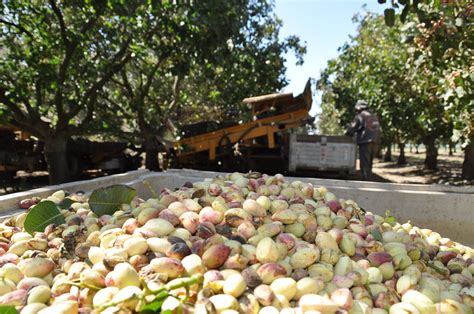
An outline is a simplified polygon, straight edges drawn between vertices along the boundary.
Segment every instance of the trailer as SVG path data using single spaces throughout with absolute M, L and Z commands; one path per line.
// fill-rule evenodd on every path
M 27 133 L 8 125 L 0 125 L 0 179 L 10 179 L 14 177 L 19 170 L 23 170 L 27 172 L 40 171 L 46 170 L 46 162 L 43 153 L 43 143 L 34 139 Z
M 141 159 L 139 154 L 131 154 L 127 151 L 128 143 L 123 141 L 110 141 L 102 142 L 81 138 L 77 138 L 69 140 L 67 148 L 69 170 L 74 178 L 78 178 L 84 172 L 90 170 L 98 170 L 106 172 L 109 174 L 123 172 L 137 169 L 141 164 Z M 29 173 L 39 171 L 47 171 L 47 165 L 44 154 L 44 143 L 36 139 L 29 134 L 9 125 L 0 125 L 0 180 L 10 180 L 15 176 L 18 171 L 24 171 Z
M 290 135 L 290 144 L 289 165 L 288 170 L 293 173 L 300 171 L 330 171 L 337 172 L 343 175 L 350 174 L 355 174 L 356 166 L 356 151 L 357 145 L 353 138 L 346 136 L 331 136 L 317 135 L 297 134 L 295 133 Z
M 181 168 L 190 168 L 206 170 L 236 170 L 245 171 L 254 170 L 270 172 L 286 172 L 288 168 L 289 140 L 290 131 L 303 128 L 315 120 L 309 114 L 312 103 L 312 93 L 309 79 L 303 92 L 295 97 L 292 93 L 272 94 L 247 98 L 242 101 L 250 108 L 253 117 L 252 121 L 232 125 L 200 134 L 192 134 L 174 143 L 174 167 Z
M 352 138 L 345 136 L 320 136 L 307 134 L 306 126 L 312 124 L 314 120 L 309 113 L 312 103 L 311 85 L 309 79 L 303 92 L 295 97 L 290 93 L 271 94 L 247 98 L 242 101 L 250 108 L 253 117 L 252 121 L 238 124 L 227 121 L 221 124 L 215 122 L 194 124 L 184 132 L 184 138 L 174 143 L 175 153 L 173 167 L 220 171 L 257 171 L 269 173 L 290 173 L 294 174 L 322 172 L 334 172 L 340 175 L 355 174 L 356 158 L 356 145 Z

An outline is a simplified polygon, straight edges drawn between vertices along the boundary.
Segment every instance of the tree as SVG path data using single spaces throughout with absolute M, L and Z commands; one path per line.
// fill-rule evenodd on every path
M 118 110 L 127 118 L 129 124 L 135 124 L 136 137 L 145 149 L 146 153 L 145 167 L 151 170 L 159 170 L 158 153 L 160 144 L 158 139 L 166 130 L 166 121 L 176 110 L 176 106 L 180 98 L 179 92 L 182 79 L 189 71 L 190 65 L 202 63 L 220 46 L 225 45 L 231 33 L 239 29 L 240 22 L 238 18 L 245 7 L 231 5 L 230 3 L 215 1 L 207 1 L 194 4 L 180 4 L 166 3 L 153 13 L 154 27 L 158 35 L 142 43 L 142 48 L 130 62 L 113 78 L 110 88 L 113 92 L 109 95 L 105 94 L 103 99 L 113 106 L 112 114 Z M 222 19 L 221 13 L 230 18 Z
M 302 64 L 306 49 L 297 36 L 290 36 L 284 40 L 279 40 L 279 34 L 282 23 L 273 11 L 273 5 L 265 1 L 251 1 L 248 6 L 244 22 L 239 32 L 229 39 L 228 44 L 221 53 L 222 57 L 210 61 L 206 66 L 201 68 L 187 81 L 193 86 L 203 87 L 204 91 L 200 91 L 188 93 L 190 101 L 200 103 L 204 106 L 210 106 L 220 112 L 219 120 L 249 119 L 249 109 L 242 104 L 242 100 L 247 97 L 276 92 L 288 84 L 285 75 L 286 69 L 284 65 L 285 61 L 284 55 L 289 52 L 294 53 L 298 65 Z M 199 84 L 203 79 L 207 84 Z
M 323 91 L 323 99 L 330 95 L 335 101 L 336 109 L 340 111 L 342 120 L 346 124 L 352 120 L 355 114 L 354 105 L 358 99 L 368 100 L 373 111 L 379 116 L 383 132 L 382 143 L 389 149 L 392 143 L 402 141 L 400 130 L 406 122 L 405 113 L 400 111 L 402 99 L 394 95 L 395 91 L 405 87 L 397 86 L 403 82 L 398 79 L 399 69 L 403 67 L 404 56 L 392 53 L 393 48 L 400 42 L 393 32 L 385 31 L 379 18 L 371 14 L 364 17 L 356 17 L 355 21 L 360 23 L 358 35 L 352 39 L 352 43 L 347 43 L 340 48 L 341 54 L 338 58 L 329 62 L 327 68 L 322 74 L 319 86 Z
M 276 91 L 285 84 L 283 54 L 290 49 L 296 50 L 301 63 L 304 47 L 299 44 L 299 39 L 293 36 L 285 41 L 278 40 L 278 34 L 281 23 L 274 15 L 271 4 L 266 1 L 253 1 L 236 3 L 217 1 L 206 1 L 192 6 L 172 5 L 160 14 L 162 34 L 172 30 L 166 37 L 165 41 L 159 38 L 152 42 L 112 80 L 111 90 L 115 91 L 110 97 L 107 93 L 106 102 L 113 105 L 117 110 L 110 110 L 113 114 L 118 110 L 127 118 L 127 124 L 135 126 L 135 137 L 144 145 L 146 152 L 146 168 L 153 170 L 159 170 L 159 164 L 157 159 L 159 147 L 163 144 L 170 120 L 176 121 L 178 127 L 185 124 L 203 120 L 218 120 L 235 119 L 235 115 L 242 117 L 244 110 L 240 107 L 242 99 L 250 95 Z M 222 20 L 222 16 L 230 17 Z
M 45 151 L 51 183 L 68 181 L 67 141 L 73 136 L 120 131 L 120 135 L 140 142 L 147 152 L 146 167 L 158 170 L 157 151 L 161 137 L 168 130 L 169 118 L 186 120 L 189 110 L 203 117 L 207 112 L 191 101 L 205 99 L 212 94 L 213 106 L 228 114 L 227 107 L 239 107 L 243 92 L 276 91 L 284 81 L 283 53 L 294 48 L 299 53 L 305 53 L 296 36 L 281 43 L 278 39 L 278 32 L 281 22 L 274 16 L 272 3 L 263 0 L 234 2 L 206 1 L 192 4 L 156 1 L 122 1 L 112 0 L 91 2 L 87 1 L 59 2 L 51 0 L 46 4 L 21 0 L 14 0 L 1 3 L 0 44 L 3 48 L 0 55 L 0 117 L 28 132 L 45 142 Z M 234 91 L 246 85 L 252 86 L 239 94 Z M 203 80 L 216 88 L 201 87 Z
M 474 125 L 473 121 L 474 103 L 471 96 L 473 92 L 472 50 L 473 44 L 472 29 L 472 17 L 474 10 L 472 2 L 462 0 L 456 1 L 451 0 L 441 1 L 404 1 L 396 0 L 391 2 L 391 8 L 386 9 L 386 16 L 392 16 L 396 9 L 401 10 L 400 19 L 406 24 L 401 30 L 407 39 L 409 46 L 410 59 L 420 67 L 424 68 L 431 85 L 430 92 L 443 107 L 444 111 L 443 119 L 448 120 L 452 123 L 453 129 L 451 138 L 453 142 L 461 142 L 465 148 L 465 155 L 462 173 L 463 177 L 470 180 L 474 180 Z M 391 18 L 387 19 L 389 25 L 393 25 Z
M 321 113 L 318 119 L 317 124 L 317 128 L 320 134 L 331 135 L 343 135 L 345 131 L 342 124 L 341 119 L 341 114 L 336 107 L 335 99 L 336 95 L 332 92 L 331 88 L 327 85 L 327 81 L 319 81 L 317 88 L 324 90 L 322 94 L 321 105 Z
M 45 143 L 45 152 L 51 183 L 60 183 L 70 179 L 66 154 L 68 139 L 75 135 L 85 134 L 96 130 L 100 125 L 94 117 L 99 97 L 113 77 L 122 70 L 140 48 L 137 42 L 152 37 L 155 32 L 153 24 L 147 22 L 153 20 L 152 10 L 159 7 L 159 1 L 73 1 L 61 2 L 50 0 L 46 3 L 34 1 L 12 0 L 0 3 L 0 45 L 3 49 L 0 59 L 0 113 L 7 116 L 8 122 L 37 137 Z
M 382 140 L 388 148 L 393 143 L 397 143 L 403 149 L 406 141 L 420 137 L 428 148 L 425 163 L 427 169 L 436 169 L 437 157 L 436 139 L 447 133 L 449 121 L 439 119 L 444 113 L 444 107 L 432 94 L 431 88 L 434 77 L 429 70 L 430 64 L 420 64 L 411 60 L 407 44 L 400 35 L 400 29 L 384 27 L 383 18 L 368 13 L 362 18 L 355 18 L 359 23 L 358 34 L 347 44 L 341 48 L 342 53 L 338 58 L 329 62 L 328 67 L 323 73 L 319 86 L 325 86 L 325 93 L 329 90 L 336 95 L 336 108 L 342 112 L 342 120 L 347 123 L 352 117 L 354 113 L 353 105 L 357 99 L 367 99 L 375 112 L 379 115 L 383 132 Z M 404 162 L 402 157 L 399 162 Z

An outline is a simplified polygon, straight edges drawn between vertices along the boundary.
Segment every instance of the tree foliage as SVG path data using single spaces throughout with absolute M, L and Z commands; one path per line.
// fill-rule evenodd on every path
M 317 123 L 317 129 L 320 134 L 331 135 L 343 135 L 345 131 L 343 125 L 341 115 L 341 111 L 336 108 L 335 98 L 334 100 L 335 95 L 330 88 L 326 88 L 324 83 L 318 86 L 324 90 L 321 101 L 321 113 L 318 118 Z
M 472 65 L 472 56 L 474 44 L 472 17 L 474 13 L 474 5 L 471 1 L 457 0 L 436 1 L 432 0 L 424 1 L 398 1 L 391 2 L 392 9 L 401 11 L 400 18 L 402 22 L 410 21 L 400 29 L 410 45 L 410 59 L 424 69 L 426 74 L 432 78 L 431 82 L 432 86 L 431 92 L 440 102 L 444 109 L 443 119 L 450 120 L 452 127 L 451 138 L 452 142 L 460 142 L 465 148 L 465 159 L 463 167 L 463 176 L 467 179 L 474 179 L 474 101 L 472 101 L 474 72 Z
M 61 134 L 65 136 L 80 134 L 89 126 L 93 126 L 94 109 L 99 94 L 112 77 L 131 59 L 134 50 L 138 48 L 136 38 L 153 36 L 153 28 L 143 28 L 141 18 L 149 7 L 140 1 L 129 1 L 126 5 L 119 1 L 99 1 L 95 2 L 79 1 L 60 3 L 52 0 L 45 4 L 34 1 L 17 1 L 13 0 L 1 3 L 1 20 L 2 30 L 0 39 L 3 47 L 0 70 L 1 82 L 0 96 L 4 107 L 8 108 L 13 123 L 44 140 Z
M 147 168 L 158 170 L 157 152 L 166 140 L 166 135 L 173 131 L 172 126 L 180 126 L 198 121 L 223 120 L 240 118 L 245 115 L 245 108 L 241 108 L 241 99 L 256 93 L 273 92 L 281 88 L 285 82 L 284 74 L 285 70 L 283 54 L 293 49 L 301 63 L 305 48 L 300 45 L 298 38 L 293 36 L 282 42 L 277 38 L 281 24 L 274 14 L 272 5 L 264 1 L 241 2 L 238 4 L 219 1 L 215 3 L 208 1 L 201 4 L 195 4 L 185 10 L 180 5 L 163 14 L 162 23 L 164 28 L 171 24 L 181 35 L 178 41 L 168 41 L 149 44 L 149 48 L 143 51 L 142 56 L 131 61 L 113 81 L 112 89 L 115 93 L 106 100 L 120 110 L 126 118 L 128 126 L 133 125 L 139 143 L 143 144 L 147 153 Z M 221 19 L 222 15 L 232 17 L 231 19 Z M 215 10 L 221 13 L 216 16 Z
M 278 39 L 282 23 L 274 13 L 272 5 L 265 1 L 254 1 L 248 8 L 250 13 L 245 17 L 243 25 L 239 32 L 229 39 L 228 43 L 218 60 L 212 60 L 194 79 L 198 80 L 205 79 L 208 83 L 203 85 L 193 81 L 192 86 L 201 86 L 209 88 L 205 102 L 220 111 L 219 119 L 223 120 L 246 116 L 248 112 L 247 108 L 242 106 L 242 98 L 259 95 L 278 91 L 288 83 L 285 76 L 285 54 L 291 51 L 296 55 L 297 65 L 301 65 L 306 49 L 297 36 L 291 36 L 282 41 Z M 190 98 L 197 102 L 202 102 L 194 96 Z M 201 98 L 199 94 L 195 94 L 197 98 Z
M 468 67 L 471 50 L 468 45 L 469 37 L 462 26 L 467 22 L 466 11 L 459 7 L 439 13 L 434 5 L 421 4 L 401 10 L 401 14 L 393 17 L 382 17 L 367 13 L 364 17 L 355 19 L 359 23 L 358 34 L 348 43 L 341 48 L 341 55 L 334 60 L 330 61 L 319 83 L 325 94 L 331 93 L 336 107 L 341 113 L 345 123 L 352 115 L 351 107 L 358 98 L 367 99 L 380 117 L 385 143 L 413 141 L 422 141 L 427 147 L 427 157 L 424 164 L 429 168 L 436 168 L 437 151 L 436 146 L 438 140 L 448 141 L 454 134 L 453 139 L 466 141 L 472 128 L 472 102 L 467 95 L 472 92 L 472 70 Z M 453 24 L 446 24 L 448 12 L 456 15 Z M 449 34 L 453 35 L 450 39 L 442 40 Z M 425 19 L 420 23 L 420 15 Z M 389 23 L 392 27 L 384 26 Z
M 358 99 L 364 99 L 368 101 L 371 107 L 380 118 L 384 142 L 389 143 L 404 141 L 406 137 L 414 134 L 417 129 L 423 129 L 425 124 L 408 119 L 414 115 L 419 115 L 425 107 L 415 91 L 411 91 L 411 84 L 403 77 L 406 73 L 405 64 L 408 56 L 404 50 L 398 49 L 403 45 L 397 33 L 390 29 L 385 28 L 383 18 L 370 14 L 363 17 L 356 17 L 359 23 L 358 34 L 352 41 L 341 47 L 341 55 L 336 59 L 329 62 L 327 68 L 322 74 L 321 79 L 318 84 L 323 91 L 323 98 L 334 102 L 335 106 L 340 112 L 343 123 L 348 124 L 355 114 L 354 105 Z
M 61 182 L 69 179 L 68 166 L 66 155 L 67 141 L 72 136 L 92 132 L 98 128 L 98 123 L 94 120 L 99 96 L 110 81 L 132 58 L 135 52 L 140 49 L 140 42 L 154 36 L 156 29 L 152 22 L 153 16 L 146 13 L 157 7 L 158 3 L 138 1 L 68 1 L 60 2 L 53 0 L 46 2 L 14 0 L 1 2 L 0 25 L 2 29 L 0 36 L 0 42 L 3 49 L 0 61 L 0 101 L 2 108 L 2 114 L 8 115 L 9 122 L 30 133 L 45 142 L 45 153 L 52 182 Z
M 170 120 L 191 121 L 190 117 L 200 117 L 215 113 L 222 117 L 229 116 L 233 107 L 239 108 L 240 100 L 250 94 L 277 91 L 285 81 L 283 53 L 293 49 L 301 62 L 305 49 L 295 36 L 283 41 L 277 40 L 281 23 L 273 13 L 273 4 L 263 0 L 180 2 L 158 1 L 121 1 L 115 0 L 89 1 L 37 1 L 11 0 L 0 3 L 0 118 L 30 133 L 44 141 L 51 181 L 56 183 L 68 180 L 67 142 L 71 137 L 108 132 L 129 138 L 152 150 L 154 156 L 161 137 L 171 127 Z
M 137 125 L 133 128 L 139 141 L 144 144 L 147 154 L 146 168 L 157 171 L 159 167 L 157 157 L 159 144 L 156 135 L 162 135 L 166 128 L 168 118 L 176 111 L 180 96 L 180 83 L 189 72 L 192 65 L 203 64 L 225 45 L 227 40 L 240 29 L 240 16 L 245 15 L 247 7 L 245 5 L 237 6 L 227 2 L 215 1 L 207 1 L 193 4 L 178 4 L 166 3 L 154 12 L 154 22 L 157 36 L 143 42 L 143 47 L 112 80 L 112 84 L 108 87 L 112 91 L 111 95 L 103 94 L 103 99 L 115 107 L 110 113 L 118 111 L 128 120 L 127 125 Z M 214 13 L 215 10 L 231 18 L 223 19 Z

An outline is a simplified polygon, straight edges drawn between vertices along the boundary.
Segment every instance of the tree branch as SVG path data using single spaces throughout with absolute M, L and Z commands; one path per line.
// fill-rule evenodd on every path
M 30 102 L 26 98 L 22 98 L 21 100 L 24 104 L 26 108 L 30 118 L 30 120 L 35 121 L 35 123 L 41 121 L 39 113 L 36 109 L 31 106 Z M 39 97 L 42 102 L 41 93 L 41 92 L 36 89 L 36 97 Z M 36 83 L 35 81 L 35 85 L 36 87 Z
M 140 90 L 142 90 L 143 82 L 143 73 L 141 72 L 140 71 L 138 76 L 139 80 L 137 81 L 139 81 L 138 88 Z
M 7 95 L 7 91 L 4 87 L 0 87 L 0 102 L 2 103 L 12 111 L 16 119 L 20 121 L 31 122 L 25 114 L 21 109 L 21 108 L 14 103 Z
M 123 78 L 123 83 L 129 94 L 129 97 L 133 98 L 134 97 L 134 93 L 127 76 L 125 69 L 124 68 L 121 72 L 122 80 Z
M 93 122 L 93 120 L 94 106 L 97 99 L 98 95 L 99 94 L 95 93 L 87 104 L 86 109 L 86 114 L 83 120 L 76 126 L 67 126 L 67 129 L 61 130 L 64 133 L 69 136 L 75 135 L 81 133 L 89 124 Z
M 44 139 L 44 135 L 42 132 L 38 132 L 38 130 L 30 125 L 30 124 L 22 122 L 23 121 L 13 120 L 8 122 L 10 123 L 9 124 L 14 126 L 18 128 L 23 131 L 25 131 L 41 139 Z
M 96 101 L 97 101 L 98 95 L 97 93 L 93 93 L 95 94 L 92 96 L 87 104 L 86 109 L 86 113 L 85 117 L 82 122 L 78 125 L 79 128 L 83 128 L 90 124 L 93 120 L 94 109 Z
M 55 0 L 49 0 L 50 6 L 51 4 L 52 9 L 55 14 L 57 18 L 59 23 L 61 36 L 64 43 L 66 47 L 68 46 L 70 42 L 68 38 L 67 37 L 67 32 L 64 20 L 63 15 L 61 11 L 56 5 Z
M 65 55 L 63 61 L 60 66 L 58 74 L 58 88 L 55 94 L 55 98 L 54 102 L 57 109 L 58 117 L 58 129 L 63 129 L 67 127 L 68 122 L 71 117 L 64 111 L 63 102 L 62 104 L 63 98 L 62 88 L 66 79 L 67 71 L 73 56 L 75 50 L 80 42 L 76 39 L 70 40 L 67 35 L 67 28 L 65 24 L 63 15 L 61 11 L 57 6 L 54 0 L 48 0 L 59 22 L 61 35 L 65 48 Z M 92 28 L 98 19 L 103 10 L 97 11 L 93 18 L 89 19 L 80 30 L 80 34 L 84 34 Z
M 18 29 L 21 33 L 25 33 L 26 34 L 31 38 L 33 38 L 33 34 L 27 30 L 22 26 L 18 24 L 16 24 L 12 22 L 2 19 L 0 19 L 0 23 L 4 23 L 3 24 L 12 26 Z
M 100 80 L 95 83 L 92 87 L 86 94 L 85 100 L 87 101 L 86 106 L 86 115 L 80 124 L 76 127 L 71 128 L 65 131 L 68 135 L 73 135 L 78 133 L 89 125 L 93 121 L 93 117 L 94 109 L 98 96 L 98 92 L 117 72 L 121 70 L 130 59 L 131 57 L 131 53 L 128 53 L 125 57 L 124 55 L 127 50 L 130 40 L 128 40 L 126 44 L 116 55 L 122 54 L 123 59 L 119 62 L 109 67 L 110 70 Z M 80 106 L 78 106 L 77 113 L 72 116 L 73 118 L 80 110 Z M 118 59 L 114 57 L 113 59 Z
M 54 102 L 57 111 L 58 117 L 58 128 L 63 129 L 67 125 L 68 121 L 67 117 L 65 115 L 63 104 L 63 95 L 62 90 L 66 75 L 67 71 L 69 65 L 74 51 L 77 44 L 77 42 L 70 41 L 67 35 L 67 29 L 65 24 L 63 15 L 61 11 L 57 6 L 54 0 L 49 0 L 52 9 L 58 20 L 60 28 L 60 32 L 62 40 L 64 44 L 65 54 L 62 62 L 59 68 L 58 75 L 58 84 L 57 89 L 55 93 Z
M 14 120 L 9 122 L 12 124 L 19 127 L 23 130 L 27 131 L 39 137 L 46 137 L 46 134 L 49 127 L 46 123 L 40 120 L 34 120 L 29 116 L 6 95 L 7 90 L 0 86 L 0 103 L 4 104 L 8 108 L 13 112 Z M 28 109 L 29 104 L 25 105 Z
M 135 108 L 137 114 L 137 118 L 140 131 L 143 135 L 152 132 L 150 125 L 146 121 L 144 110 L 144 101 L 147 95 L 154 80 L 156 73 L 165 60 L 165 57 L 159 60 L 145 77 L 147 81 L 143 84 L 142 76 L 140 72 L 140 78 L 139 95 L 132 100 L 132 104 Z
M 96 23 L 99 18 L 99 17 L 104 11 L 105 6 L 102 6 L 100 10 L 97 10 L 95 16 L 87 21 L 87 23 L 85 23 L 80 31 L 80 34 L 84 34 L 91 29 L 94 24 Z
M 112 77 L 115 74 L 123 68 L 125 64 L 129 61 L 131 57 L 131 52 L 127 53 L 128 48 L 131 42 L 131 38 L 129 38 L 123 45 L 119 51 L 114 55 L 111 61 L 111 65 L 107 68 L 109 69 L 102 78 L 95 83 L 93 85 L 86 93 L 85 98 L 88 99 L 92 94 L 97 92 L 97 90 L 103 87 Z
M 110 103 L 117 111 L 122 113 L 122 115 L 126 117 L 128 119 L 134 119 L 134 117 L 130 114 L 125 111 L 122 106 L 121 106 L 117 103 L 109 98 L 109 97 L 103 95 L 99 96 L 104 99 L 106 101 Z
M 96 96 L 98 91 L 119 71 L 120 71 L 131 58 L 131 52 L 126 53 L 131 42 L 130 37 L 123 45 L 119 51 L 112 57 L 111 64 L 106 68 L 108 69 L 102 78 L 95 82 L 88 91 L 84 95 L 83 99 L 88 111 L 90 107 L 97 98 Z M 81 105 L 78 105 L 66 115 L 67 119 L 68 120 L 74 117 L 81 111 L 82 107 Z
M 172 111 L 177 104 L 179 100 L 179 94 L 181 79 L 182 79 L 181 75 L 177 75 L 176 77 L 175 75 L 175 80 L 173 86 L 173 99 L 168 108 L 168 111 Z
M 36 107 L 38 108 L 42 106 L 43 104 L 43 99 L 41 91 L 41 81 L 39 78 L 35 81 L 35 85 L 36 103 Z
M 164 62 L 164 58 L 160 60 L 155 64 L 155 65 L 150 71 L 148 75 L 146 77 L 146 81 L 144 85 L 142 87 L 141 85 L 140 97 L 144 98 L 147 95 L 154 80 L 154 78 L 158 70 L 163 63 Z

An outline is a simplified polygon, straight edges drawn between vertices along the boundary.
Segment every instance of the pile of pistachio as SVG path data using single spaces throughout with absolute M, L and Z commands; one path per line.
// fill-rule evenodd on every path
M 124 204 L 112 215 L 97 216 L 90 209 L 87 197 L 77 194 L 68 196 L 74 201 L 69 208 L 60 210 L 67 224 L 45 226 L 44 232 L 26 233 L 23 227 L 27 212 L 0 223 L 0 305 L 12 305 L 21 314 L 44 313 L 124 313 L 170 311 L 174 313 L 288 313 L 413 313 L 472 313 L 474 305 L 474 250 L 442 236 L 436 232 L 414 226 L 409 223 L 399 224 L 391 216 L 384 217 L 364 211 L 352 200 L 339 199 L 325 188 L 298 181 L 287 182 L 282 175 L 234 174 L 206 179 L 201 182 L 187 183 L 175 190 L 165 189 L 154 198 L 146 200 L 136 198 L 129 204 Z M 59 191 L 46 199 L 59 204 L 65 197 L 65 191 Z M 21 206 L 30 207 L 36 200 L 24 200 Z

